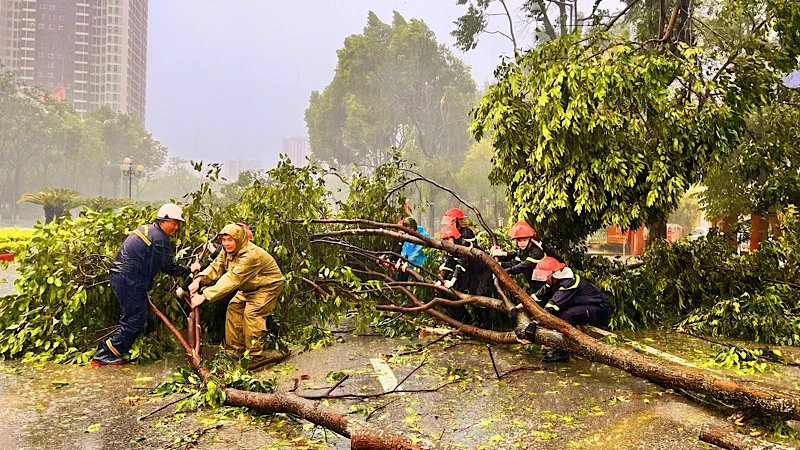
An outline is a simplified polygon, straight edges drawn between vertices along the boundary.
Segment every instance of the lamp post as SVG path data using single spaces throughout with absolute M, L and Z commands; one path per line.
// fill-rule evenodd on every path
M 131 158 L 125 158 L 122 165 L 120 167 L 122 171 L 123 176 L 128 178 L 129 182 L 128 198 L 132 198 L 132 180 L 134 176 L 138 178 L 142 176 L 144 172 L 144 166 L 140 164 L 134 167 L 133 167 Z

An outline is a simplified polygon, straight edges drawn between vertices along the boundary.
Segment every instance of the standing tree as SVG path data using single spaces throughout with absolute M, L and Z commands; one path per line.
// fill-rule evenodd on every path
M 86 124 L 93 134 L 99 138 L 105 163 L 101 167 L 99 177 L 102 181 L 110 177 L 116 191 L 120 180 L 118 167 L 127 156 L 134 160 L 134 165 L 143 164 L 150 174 L 154 169 L 159 168 L 166 162 L 167 148 L 156 140 L 144 127 L 140 120 L 134 116 L 114 111 L 107 107 L 103 107 L 89 113 L 86 118 Z
M 0 174 L 0 192 L 4 204 L 8 205 L 12 219 L 18 215 L 17 203 L 24 189 L 25 171 L 37 155 L 37 138 L 36 134 L 37 124 L 42 123 L 42 109 L 37 96 L 32 90 L 25 88 L 12 72 L 0 74 L 0 158 L 3 162 Z
M 753 223 L 761 217 L 771 216 L 791 205 L 800 205 L 800 174 L 797 169 L 800 164 L 800 113 L 796 107 L 800 102 L 800 95 L 796 90 L 783 87 L 776 102 L 760 109 L 750 117 L 744 141 L 730 156 L 720 171 L 707 180 L 708 189 L 701 194 L 704 208 L 709 217 L 732 221 L 741 214 L 750 214 L 754 229 L 766 232 L 766 228 Z M 759 236 L 754 236 L 755 243 Z
M 407 21 L 396 11 L 391 25 L 382 22 L 370 11 L 364 33 L 346 38 L 343 48 L 338 51 L 338 64 L 334 78 L 322 93 L 314 90 L 305 114 L 312 152 L 317 159 L 333 165 L 351 165 L 355 163 L 377 165 L 391 160 L 390 148 L 419 151 L 426 159 L 462 155 L 469 146 L 468 113 L 476 95 L 476 87 L 465 64 L 442 45 L 438 44 L 433 33 L 423 21 L 415 19 Z
M 24 194 L 19 201 L 21 203 L 25 202 L 40 205 L 43 207 L 45 214 L 45 224 L 49 223 L 54 219 L 62 216 L 73 206 L 74 202 L 78 197 L 79 192 L 68 189 L 46 187 L 40 193 L 30 194 Z
M 474 110 L 476 119 L 473 128 L 477 139 L 490 132 L 495 146 L 493 180 L 508 184 L 507 198 L 518 217 L 538 226 L 564 251 L 598 229 L 613 224 L 632 228 L 651 223 L 651 236 L 665 234 L 665 221 L 688 188 L 718 167 L 741 142 L 749 112 L 773 100 L 781 71 L 792 69 L 798 47 L 791 39 L 797 31 L 797 2 L 775 0 L 761 7 L 759 20 L 741 32 L 735 47 L 693 47 L 676 39 L 675 28 L 683 0 L 674 2 L 670 19 L 663 33 L 641 43 L 613 39 L 601 31 L 580 42 L 576 36 L 567 36 L 520 55 L 515 62 L 506 62 L 497 69 L 498 79 Z

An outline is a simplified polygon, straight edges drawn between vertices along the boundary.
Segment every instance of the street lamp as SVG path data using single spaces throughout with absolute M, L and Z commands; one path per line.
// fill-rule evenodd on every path
M 120 167 L 122 171 L 123 176 L 128 178 L 129 182 L 129 187 L 128 198 L 132 198 L 132 178 L 135 177 L 139 178 L 143 175 L 144 171 L 144 166 L 140 164 L 134 167 L 132 165 L 132 158 L 125 158 L 122 165 Z

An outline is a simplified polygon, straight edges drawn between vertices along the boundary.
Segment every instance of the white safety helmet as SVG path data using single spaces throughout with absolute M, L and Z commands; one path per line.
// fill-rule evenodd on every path
M 159 208 L 156 219 L 159 220 L 177 220 L 181 222 L 185 222 L 182 216 L 182 209 L 177 205 L 170 203 L 167 204 L 165 204 Z

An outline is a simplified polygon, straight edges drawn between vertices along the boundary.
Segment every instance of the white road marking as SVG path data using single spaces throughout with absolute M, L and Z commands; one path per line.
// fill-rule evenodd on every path
M 381 384 L 384 392 L 389 392 L 395 389 L 398 383 L 398 381 L 386 361 L 381 358 L 371 358 L 370 361 L 378 376 L 379 381 Z M 398 391 L 402 390 L 401 386 Z

